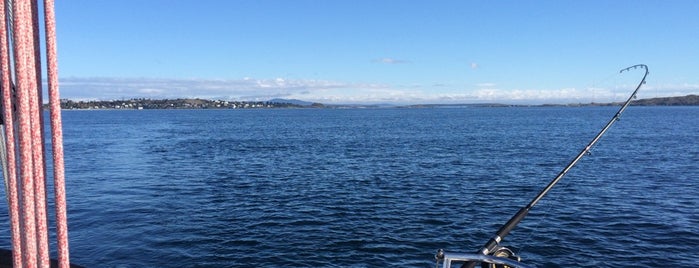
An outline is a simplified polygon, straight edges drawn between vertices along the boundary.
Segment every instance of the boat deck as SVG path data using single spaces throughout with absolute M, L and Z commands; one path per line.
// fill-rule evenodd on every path
M 0 249 L 0 268 L 12 268 L 13 266 L 12 255 L 12 251 L 10 250 L 4 249 Z M 50 261 L 50 267 L 55 268 L 53 267 L 58 267 L 58 263 L 57 260 L 53 259 L 51 260 Z M 76 265 L 71 263 L 70 267 L 73 268 L 85 268 L 82 266 Z

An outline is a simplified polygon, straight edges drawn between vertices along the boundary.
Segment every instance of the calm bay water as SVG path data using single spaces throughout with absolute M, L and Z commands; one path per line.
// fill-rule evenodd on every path
M 473 252 L 485 243 L 506 220 L 536 195 L 589 141 L 613 115 L 618 107 L 551 108 L 370 109 L 72 111 L 64 112 L 64 126 L 71 255 L 72 262 L 92 267 L 377 267 L 399 265 L 405 267 L 433 267 L 435 250 Z M 503 242 L 518 252 L 526 263 L 542 266 L 689 267 L 699 265 L 699 227 L 699 107 L 630 107 L 621 119 L 594 148 Z M 7 210 L 5 202 L 0 209 L 0 247 L 9 248 Z

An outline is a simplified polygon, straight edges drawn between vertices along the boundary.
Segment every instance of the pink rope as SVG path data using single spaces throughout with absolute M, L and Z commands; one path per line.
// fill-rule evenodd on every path
M 33 48 L 33 56 L 34 62 L 32 68 L 34 71 L 34 76 L 29 79 L 30 83 L 29 91 L 29 102 L 31 121 L 32 158 L 34 178 L 35 216 L 39 259 L 41 267 L 49 267 L 50 261 L 49 255 L 46 199 L 44 147 L 43 122 L 42 117 L 43 112 L 41 100 L 42 91 L 41 88 L 41 61 L 39 43 L 38 6 L 36 0 L 31 1 L 31 11 L 32 37 L 25 46 Z
M 65 183 L 65 177 L 63 153 L 63 144 L 62 123 L 59 92 L 58 85 L 58 72 L 55 25 L 55 21 L 54 4 L 53 0 L 44 0 L 46 38 L 47 48 L 48 87 L 49 94 L 53 159 L 56 212 L 58 259 L 60 268 L 69 268 L 69 262 L 68 237 L 66 204 Z
M 5 48 L 0 50 L 0 70 L 2 78 L 2 102 L 6 136 L 7 164 L 6 176 L 8 187 L 8 199 L 12 229 L 13 259 L 13 267 L 50 267 L 46 199 L 46 160 L 44 154 L 44 141 L 41 78 L 41 65 L 38 6 L 37 0 L 15 0 L 9 8 L 6 1 L 0 1 L 0 46 Z M 52 0 L 44 0 L 44 13 L 46 33 L 46 47 L 52 136 L 57 240 L 59 267 L 65 268 L 69 267 L 69 257 L 67 227 L 67 218 L 61 113 L 57 71 L 54 4 Z M 12 40 L 7 39 L 8 29 L 6 14 L 11 9 L 13 18 L 12 33 Z M 11 72 L 10 55 L 14 60 L 14 67 L 16 86 L 13 93 Z M 14 52 L 9 55 L 10 40 Z
M 30 41 L 27 33 L 31 33 L 30 17 L 27 16 L 30 12 L 31 6 L 28 0 L 15 0 L 13 8 L 14 23 L 13 28 L 13 42 L 15 62 L 15 76 L 17 80 L 16 89 L 17 108 L 18 112 L 20 164 L 21 190 L 22 230 L 22 243 L 23 265 L 26 267 L 37 267 L 37 259 L 36 222 L 35 214 L 34 195 L 34 191 L 31 131 L 31 119 L 29 103 L 29 89 L 31 85 L 30 79 L 35 74 L 29 70 L 33 67 L 32 52 L 26 45 Z
M 10 209 L 10 215 L 12 239 L 12 247 L 14 248 L 13 263 L 13 267 L 21 267 L 22 263 L 22 242 L 20 238 L 20 224 L 19 203 L 16 168 L 15 149 L 15 141 L 13 115 L 11 97 L 12 99 L 12 87 L 10 74 L 9 43 L 7 37 L 7 28 L 5 16 L 7 11 L 5 6 L 6 2 L 0 3 L 0 15 L 2 18 L 0 21 L 0 45 L 3 49 L 0 50 L 0 70 L 2 78 L 3 116 L 5 118 L 6 140 L 1 142 L 6 142 L 7 158 L 7 174 L 5 174 L 8 186 L 7 187 L 8 202 Z

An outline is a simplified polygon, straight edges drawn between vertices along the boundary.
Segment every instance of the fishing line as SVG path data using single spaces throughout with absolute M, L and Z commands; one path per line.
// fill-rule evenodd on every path
M 591 103 L 596 103 L 604 102 L 605 92 L 608 92 L 613 94 L 614 88 L 618 85 L 621 79 L 621 76 L 619 72 L 613 72 L 608 75 L 598 80 L 593 80 L 592 83 L 587 84 L 585 90 L 592 92 Z
M 550 218 L 551 212 L 554 207 L 554 204 L 558 204 L 560 200 L 569 188 L 573 181 L 579 181 L 580 177 L 573 177 L 570 179 L 565 181 L 558 187 L 560 190 L 558 194 L 554 195 L 550 201 L 542 205 L 540 219 L 534 222 L 529 234 L 524 237 L 525 239 L 519 248 L 516 253 L 518 255 L 526 249 L 532 246 L 532 241 L 534 236 L 540 229 L 542 223 Z M 613 72 L 603 78 L 590 83 L 587 88 L 591 90 L 593 95 L 593 100 L 596 98 L 595 93 L 598 90 L 606 90 L 613 93 L 612 96 L 616 90 L 612 90 L 620 83 L 622 73 L 618 72 Z M 544 240 L 539 243 L 541 244 L 547 244 L 555 239 L 554 237 L 544 236 Z M 612 103 L 618 103 L 615 99 Z M 591 156 L 591 150 L 587 152 Z M 628 92 L 628 87 L 626 87 L 626 92 Z M 594 100 L 590 102 L 595 104 Z

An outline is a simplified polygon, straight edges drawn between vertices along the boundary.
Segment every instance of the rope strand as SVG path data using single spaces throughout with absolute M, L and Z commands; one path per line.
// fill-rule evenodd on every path
M 16 149 L 15 136 L 15 131 L 12 99 L 14 94 L 10 71 L 10 43 L 8 39 L 10 28 L 7 23 L 12 21 L 11 8 L 7 8 L 7 1 L 3 1 L 0 5 L 0 15 L 2 18 L 0 21 L 0 61 L 2 89 L 3 123 L 5 127 L 5 136 L 3 141 L 5 144 L 6 154 L 6 169 L 3 170 L 3 175 L 6 181 L 11 228 L 12 246 L 14 250 L 13 259 L 13 267 L 22 267 L 22 241 L 20 235 L 20 217 L 17 174 L 15 153 Z M 7 20 L 4 16 L 7 15 Z
M 54 189 L 56 209 L 56 230 L 59 268 L 69 268 L 69 263 L 68 236 L 66 199 L 65 188 L 65 176 L 63 152 L 63 141 L 62 122 L 60 102 L 58 82 L 58 72 L 54 4 L 53 0 L 44 0 L 46 39 L 47 71 L 50 108 L 53 161 L 54 185 Z
M 27 15 L 30 11 L 30 3 L 26 0 L 18 0 L 13 3 L 14 22 L 13 27 L 13 40 L 15 76 L 17 80 L 16 87 L 16 97 L 18 113 L 20 169 L 21 193 L 20 197 L 22 217 L 21 223 L 23 246 L 22 250 L 23 256 L 23 267 L 37 267 L 36 214 L 35 200 L 31 135 L 31 117 L 29 103 L 29 89 L 31 84 L 30 80 L 34 73 L 29 71 L 33 66 L 32 54 L 27 47 L 28 39 L 27 33 L 31 33 Z

